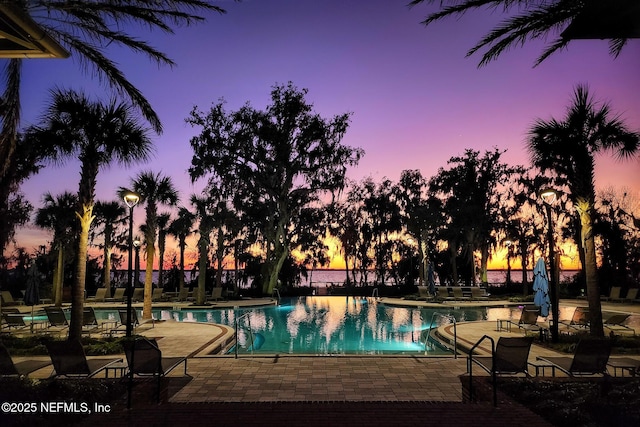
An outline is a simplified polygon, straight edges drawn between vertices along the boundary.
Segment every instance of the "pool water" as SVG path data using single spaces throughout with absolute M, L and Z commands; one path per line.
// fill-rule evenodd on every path
M 462 310 L 386 306 L 377 302 L 375 298 L 351 297 L 299 297 L 290 299 L 283 299 L 279 306 L 252 307 L 232 309 L 204 309 L 154 310 L 154 318 L 187 322 L 211 322 L 235 327 L 235 323 L 238 318 L 238 352 L 258 354 L 311 354 L 320 355 L 343 354 L 419 354 L 442 355 L 451 353 L 432 340 L 427 339 L 429 327 L 452 321 L 448 316 L 454 316 L 457 321 L 483 320 L 487 318 L 486 309 L 482 307 Z

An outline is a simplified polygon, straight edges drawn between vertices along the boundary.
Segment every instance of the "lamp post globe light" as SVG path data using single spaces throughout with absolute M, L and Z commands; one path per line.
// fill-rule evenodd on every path
M 133 214 L 134 208 L 140 200 L 140 196 L 136 193 L 132 191 L 125 191 L 123 195 L 124 202 L 129 208 L 129 223 L 128 246 L 128 264 L 127 297 L 127 313 L 126 336 L 131 338 L 132 332 L 132 321 L 131 323 L 132 315 L 131 311 L 132 309 L 132 295 L 133 291 L 132 282 L 132 266 L 133 244 Z
M 555 256 L 551 207 L 557 197 L 557 191 L 551 188 L 546 188 L 539 191 L 539 196 L 544 203 L 546 211 L 547 221 L 547 237 L 549 248 L 549 271 L 550 275 L 549 284 L 549 294 L 551 302 L 552 316 L 553 320 L 550 324 L 551 337 L 553 342 L 558 342 L 559 304 L 559 297 L 557 289 L 555 265 Z

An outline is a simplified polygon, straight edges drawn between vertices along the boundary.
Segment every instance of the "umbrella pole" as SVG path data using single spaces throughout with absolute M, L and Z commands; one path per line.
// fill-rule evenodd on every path
M 32 304 L 31 309 L 31 320 L 30 331 L 33 335 L 34 322 L 33 317 L 34 306 Z

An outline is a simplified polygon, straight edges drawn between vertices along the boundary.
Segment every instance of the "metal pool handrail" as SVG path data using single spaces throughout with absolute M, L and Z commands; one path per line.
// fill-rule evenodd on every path
M 277 288 L 274 288 L 272 292 L 272 297 L 275 295 L 273 294 L 277 295 L 277 300 L 278 304 L 280 304 L 281 298 L 279 291 Z
M 249 316 L 252 312 L 250 311 L 238 317 L 235 318 L 235 331 L 236 343 L 234 347 L 235 358 L 238 359 L 238 338 L 239 322 L 242 318 L 247 317 L 248 321 L 248 328 L 250 339 L 250 343 L 251 354 L 253 355 L 254 340 Z
M 455 317 L 449 313 L 433 312 L 431 320 L 429 330 L 429 335 L 430 335 L 432 327 L 434 323 L 434 318 L 437 316 L 441 317 L 445 317 L 452 321 L 454 330 L 454 338 L 453 343 L 454 347 L 453 351 L 454 353 L 454 359 L 457 359 L 457 325 Z M 425 353 L 426 349 L 427 340 L 425 340 Z

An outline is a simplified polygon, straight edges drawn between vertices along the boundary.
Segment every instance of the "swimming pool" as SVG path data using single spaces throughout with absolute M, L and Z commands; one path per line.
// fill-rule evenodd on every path
M 432 340 L 428 340 L 426 331 L 435 323 L 439 324 L 452 321 L 446 316 L 454 316 L 458 322 L 487 319 L 487 310 L 482 307 L 461 310 L 449 308 L 391 307 L 380 303 L 374 298 L 332 297 L 301 297 L 282 300 L 278 306 L 217 309 L 154 310 L 154 318 L 187 322 L 205 322 L 222 324 L 234 327 L 238 318 L 238 352 L 258 354 L 309 354 L 322 355 L 345 354 L 418 354 L 443 355 L 452 353 Z

